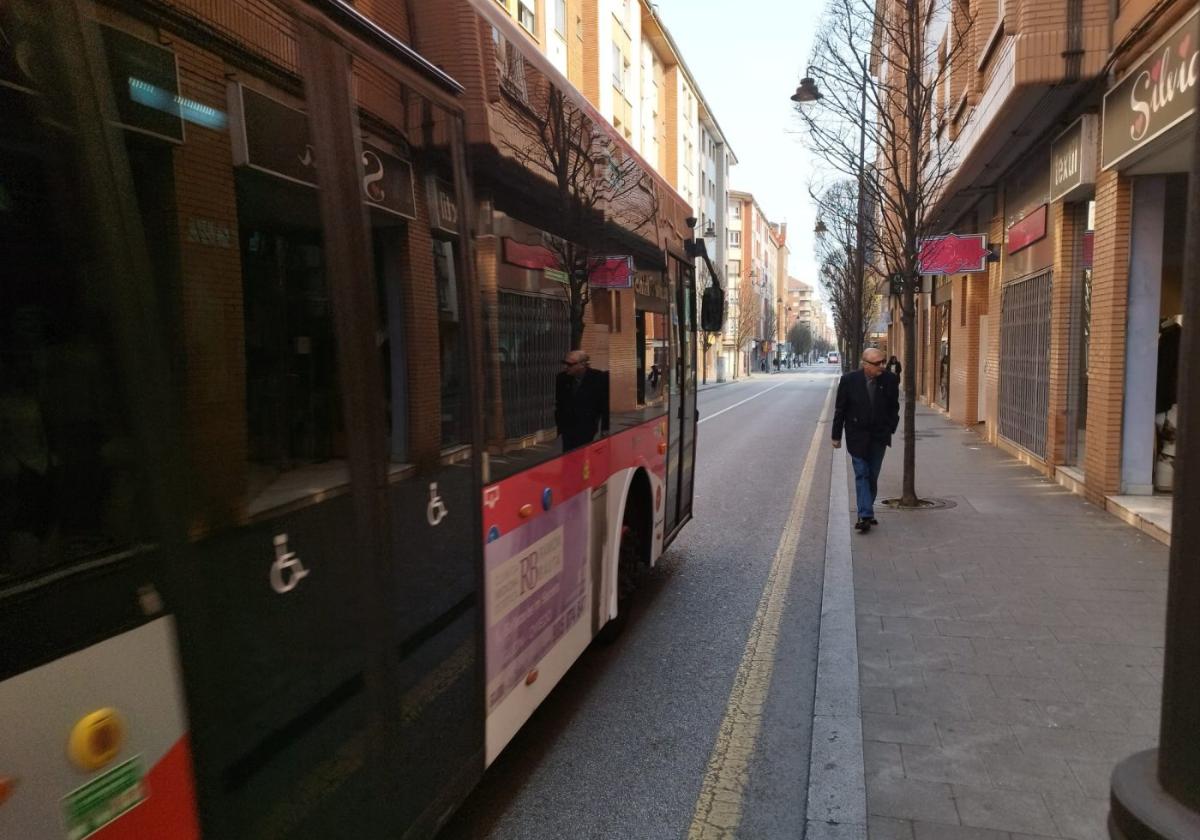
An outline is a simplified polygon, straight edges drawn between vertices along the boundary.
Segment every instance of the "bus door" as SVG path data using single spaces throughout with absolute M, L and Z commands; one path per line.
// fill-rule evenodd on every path
M 695 328 L 694 272 L 680 261 L 672 260 L 669 267 L 672 291 L 669 331 L 674 359 L 670 374 L 669 413 L 670 422 L 668 456 L 665 530 L 667 543 L 691 517 L 694 479 L 696 415 Z
M 679 504 L 679 521 L 682 525 L 691 519 L 693 506 L 697 424 L 696 321 L 695 273 L 691 265 L 681 264 L 680 281 L 678 285 L 678 296 L 681 326 L 681 364 L 683 384 L 679 416 L 678 420 L 682 444 L 681 449 Z
M 198 493 L 211 507 L 194 513 L 205 534 L 196 544 L 196 585 L 181 616 L 203 822 L 212 837 L 361 837 L 428 833 L 482 772 L 483 723 L 477 597 L 480 569 L 478 481 L 467 346 L 464 234 L 449 217 L 434 226 L 430 207 L 457 206 L 461 196 L 462 140 L 453 82 L 433 70 L 417 75 L 422 60 L 372 26 L 354 24 L 349 6 L 333 21 L 303 2 L 291 3 L 302 91 L 280 90 L 245 73 L 226 87 L 227 130 L 190 135 L 233 169 L 228 189 L 210 185 L 212 205 L 229 208 L 230 270 L 216 278 L 235 302 L 234 317 L 206 317 L 187 327 L 201 336 L 186 376 L 218 376 L 220 400 L 214 404 L 203 391 L 185 406 Z M 357 104 L 371 102 L 370 122 Z

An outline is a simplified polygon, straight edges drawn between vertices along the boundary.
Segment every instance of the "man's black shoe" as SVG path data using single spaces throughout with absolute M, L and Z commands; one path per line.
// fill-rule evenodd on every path
M 855 525 L 855 529 L 865 534 L 870 530 L 871 524 L 870 520 L 859 518 Z
M 872 517 L 866 521 L 872 526 L 877 526 L 880 524 L 879 523 L 876 518 Z

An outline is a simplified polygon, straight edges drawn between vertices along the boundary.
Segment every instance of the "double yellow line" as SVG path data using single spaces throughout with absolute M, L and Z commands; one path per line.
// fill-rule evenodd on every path
M 772 679 L 782 618 L 823 435 L 828 435 L 827 422 L 834 392 L 830 387 L 795 489 L 791 507 L 754 620 L 709 761 L 688 834 L 689 840 L 711 840 L 734 837 L 741 821 L 743 795 L 749 776 L 749 767 L 761 729 L 763 714 Z

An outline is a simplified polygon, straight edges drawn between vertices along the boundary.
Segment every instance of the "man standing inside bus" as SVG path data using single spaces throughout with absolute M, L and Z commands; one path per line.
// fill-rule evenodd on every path
M 563 361 L 564 371 L 557 375 L 555 418 L 558 432 L 562 439 L 564 453 L 594 441 L 598 431 L 603 434 L 609 431 L 609 378 L 607 372 L 590 369 L 588 355 L 580 350 L 569 351 Z
M 838 388 L 832 431 L 833 448 L 840 448 L 844 428 L 855 476 L 858 519 L 854 527 L 865 535 L 873 525 L 878 525 L 874 512 L 878 478 L 886 450 L 899 423 L 899 387 L 897 377 L 885 370 L 885 356 L 879 349 L 869 348 L 863 352 L 861 369 L 842 375 Z

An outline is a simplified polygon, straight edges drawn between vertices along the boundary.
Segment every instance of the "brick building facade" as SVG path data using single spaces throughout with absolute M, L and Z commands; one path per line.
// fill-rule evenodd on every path
M 1161 538 L 1167 538 L 1173 431 L 1171 419 L 1179 321 L 1188 152 L 1196 134 L 1196 52 L 1200 11 L 1194 2 L 1122 3 L 1114 17 L 1108 3 L 1018 3 L 976 10 L 968 48 L 950 75 L 950 136 L 957 150 L 957 169 L 935 208 L 944 232 L 985 233 L 998 259 L 981 274 L 926 278 L 918 309 L 917 395 L 965 425 L 980 425 L 987 440 Z M 898 305 L 894 303 L 889 346 L 903 348 Z

